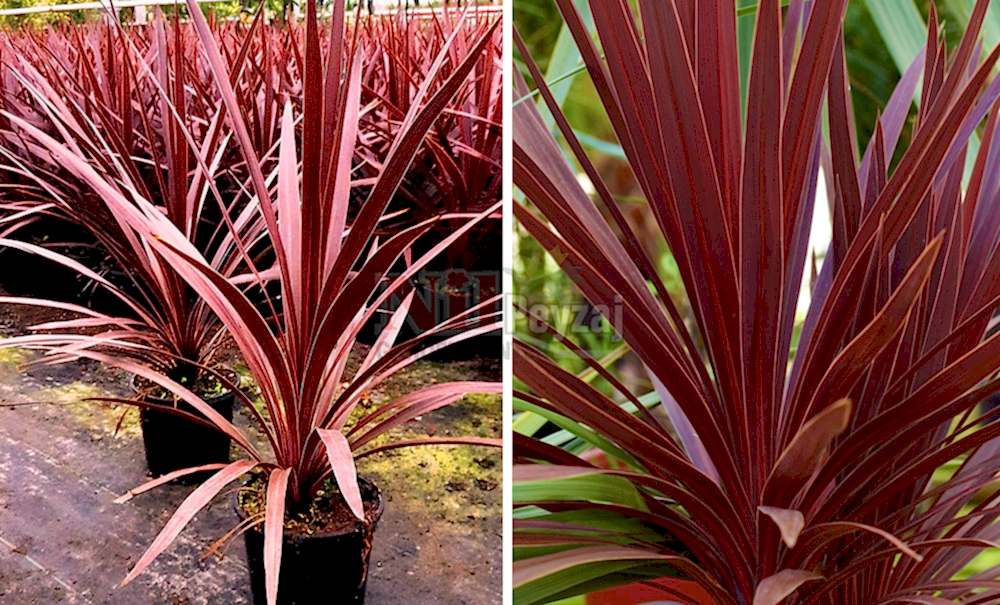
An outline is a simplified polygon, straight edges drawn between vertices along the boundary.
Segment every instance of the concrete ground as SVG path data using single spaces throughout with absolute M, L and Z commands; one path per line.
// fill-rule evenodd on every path
M 125 588 L 115 587 L 192 487 L 171 485 L 139 496 L 124 504 L 113 504 L 114 498 L 147 479 L 136 410 L 131 410 L 118 427 L 124 409 L 74 403 L 82 397 L 122 392 L 125 378 L 85 363 L 22 372 L 25 353 L 0 350 L 0 603 L 7 605 L 93 604 L 136 605 L 249 604 L 248 580 L 241 538 L 231 544 L 222 560 L 202 557 L 206 547 L 237 523 L 230 496 L 220 497 L 193 522 L 147 572 Z M 362 466 L 361 472 L 376 479 L 387 498 L 386 511 L 376 533 L 368 590 L 368 605 L 480 604 L 501 603 L 501 524 L 500 453 L 486 448 L 420 448 Z M 404 429 L 408 432 L 446 434 L 458 431 L 498 436 L 501 427 L 499 401 L 487 401 L 432 414 Z M 400 380 L 412 383 L 474 375 L 476 379 L 490 379 L 498 364 L 425 364 Z M 9 406 L 24 401 L 47 402 L 39 405 Z

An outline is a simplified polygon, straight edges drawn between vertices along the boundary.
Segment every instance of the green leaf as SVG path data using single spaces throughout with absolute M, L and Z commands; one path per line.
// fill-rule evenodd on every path
M 914 0 L 865 0 L 865 4 L 875 23 L 900 73 L 906 70 L 927 43 L 927 26 Z M 965 179 L 966 185 L 971 175 L 980 144 L 977 134 L 973 133 L 969 139 L 966 158 Z M 1000 28 L 1000 12 L 995 3 L 987 15 L 991 28 Z M 914 97 L 914 103 L 919 107 L 921 87 L 917 86 Z M 970 10 L 975 0 L 968 0 Z M 957 0 L 962 3 L 967 0 Z
M 512 424 L 512 431 L 530 437 L 540 430 L 547 422 L 545 418 L 531 412 L 523 412 L 513 419 Z
M 515 508 L 512 513 L 512 518 L 516 520 L 525 519 L 535 519 L 543 517 L 549 514 L 549 512 L 539 507 L 530 505 L 528 506 L 523 506 Z
M 586 70 L 586 65 L 579 65 L 566 72 L 556 76 L 552 80 L 546 79 L 546 83 L 551 87 L 572 79 L 578 74 Z M 534 88 L 528 93 L 517 99 L 513 102 L 513 106 L 516 106 L 531 99 L 539 94 L 538 89 Z
M 602 588 L 606 582 L 595 586 L 594 582 L 603 578 L 624 572 L 630 569 L 648 567 L 648 565 L 641 562 L 629 561 L 609 561 L 589 564 L 558 572 L 513 589 L 514 602 L 520 605 L 532 605 L 540 603 L 545 603 L 562 595 L 577 595 L 589 593 Z
M 575 129 L 573 130 L 581 144 L 593 150 L 614 158 L 621 160 L 626 160 L 626 156 L 621 146 L 616 143 L 609 142 Z
M 881 34 L 884 41 L 898 69 L 902 72 L 909 66 L 926 44 L 927 36 L 927 29 L 922 16 L 913 0 L 865 0 L 865 4 Z
M 993 2 L 987 12 L 982 30 L 984 48 L 992 50 L 1000 41 L 1000 4 Z M 944 0 L 945 8 L 961 27 L 966 28 L 975 5 L 975 0 Z
M 514 473 L 513 492 L 513 501 L 515 505 L 544 501 L 586 501 L 600 503 L 618 504 L 643 511 L 648 511 L 645 501 L 633 483 L 622 477 L 604 474 L 597 468 L 591 472 L 584 468 L 568 470 L 561 476 L 555 475 L 529 480 L 519 480 L 517 471 Z M 540 465 L 527 465 L 531 467 Z
M 738 3 L 737 16 L 740 17 L 754 15 L 756 14 L 758 2 L 751 0 L 742 0 Z M 783 7 L 787 7 L 789 3 L 789 0 L 782 0 L 781 5 Z
M 522 560 L 515 563 L 513 572 L 514 602 L 523 605 L 548 602 L 591 592 L 610 586 L 625 584 L 652 578 L 677 575 L 672 565 L 681 558 L 640 548 L 605 545 L 576 548 Z
M 577 596 L 552 602 L 550 605 L 586 605 L 586 600 L 585 596 Z
M 557 600 L 548 602 L 548 605 L 586 604 L 586 597 L 581 601 L 573 601 L 584 595 L 611 588 L 654 580 L 661 580 L 666 577 L 679 577 L 678 571 L 664 564 L 652 564 L 640 565 L 636 564 L 623 571 L 605 575 L 578 585 L 549 597 Z M 672 601 L 668 600 L 663 602 L 667 605 L 677 605 Z
M 550 422 L 569 434 L 581 439 L 612 457 L 622 461 L 636 468 L 640 468 L 639 463 L 629 454 L 611 442 L 594 431 L 564 416 L 544 408 L 515 398 L 512 405 L 516 411 L 529 412 Z
M 599 364 L 603 367 L 610 367 L 626 355 L 631 349 L 624 343 L 618 346 L 599 360 Z M 587 368 L 577 376 L 585 382 L 590 383 L 598 377 L 598 372 L 592 368 Z M 621 154 L 620 159 L 625 159 L 624 153 L 620 146 L 615 145 L 617 152 Z M 602 141 L 605 145 L 611 145 Z
M 579 547 L 579 545 L 566 543 L 568 544 L 551 545 L 514 546 L 511 550 L 514 561 L 526 559 L 539 556 L 543 556 Z
M 530 516 L 532 519 L 565 524 L 569 526 L 578 526 L 607 535 L 619 535 L 635 541 L 643 541 L 649 543 L 656 543 L 663 540 L 662 533 L 634 517 L 624 516 L 615 512 L 595 509 L 562 511 L 551 513 L 535 507 L 527 507 L 543 513 Z M 574 535 L 574 530 L 559 530 L 568 535 Z M 528 533 L 532 531 L 526 529 L 521 531 Z
M 525 410 L 515 418 L 512 426 L 514 431 L 527 436 L 532 436 L 547 422 L 545 418 L 532 411 Z M 565 449 L 576 455 L 582 453 L 579 448 L 586 445 L 586 441 L 567 430 L 562 429 L 542 439 L 548 444 L 561 446 L 565 445 Z M 660 403 L 658 393 L 651 392 L 637 398 L 647 409 L 654 407 Z M 631 414 L 635 414 L 638 410 L 633 403 L 627 401 L 621 404 L 622 409 Z M 608 359 L 619 359 L 617 352 L 601 361 L 605 363 Z M 580 376 L 589 382 L 593 375 L 588 379 L 583 376 L 589 376 L 586 372 Z
M 548 84 L 555 100 L 561 108 L 571 88 L 576 76 L 584 70 L 580 54 L 569 28 L 564 23 L 561 28 L 556 40 L 545 74 L 545 80 Z M 588 0 L 575 0 L 574 3 L 582 19 L 591 32 L 594 28 L 593 21 Z M 550 129 L 554 127 L 554 120 L 544 103 L 540 99 L 539 108 L 544 122 Z

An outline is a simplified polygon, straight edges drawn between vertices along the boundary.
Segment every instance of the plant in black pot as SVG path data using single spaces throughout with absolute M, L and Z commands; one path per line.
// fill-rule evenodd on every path
M 183 24 L 165 22 L 158 14 L 152 26 L 125 31 L 114 25 L 95 25 L 91 35 L 18 40 L 18 44 L 48 44 L 45 53 L 27 48 L 3 66 L 7 82 L 0 126 L 0 152 L 6 172 L 17 176 L 4 191 L 2 223 L 14 231 L 0 238 L 2 248 L 31 254 L 92 284 L 86 300 L 42 300 L 39 294 L 3 297 L 2 303 L 56 308 L 77 317 L 33 326 L 34 334 L 4 341 L 4 346 L 20 346 L 45 350 L 38 363 L 57 363 L 79 358 L 83 352 L 100 353 L 163 375 L 199 394 L 221 417 L 232 420 L 236 375 L 222 369 L 219 352 L 225 340 L 225 328 L 203 298 L 129 226 L 121 208 L 110 202 L 106 192 L 94 188 L 60 158 L 25 134 L 26 124 L 61 143 L 116 189 L 130 191 L 133 198 L 154 201 L 158 212 L 210 260 L 214 270 L 228 278 L 247 271 L 234 239 L 218 228 L 220 223 L 235 222 L 234 231 L 250 239 L 263 231 L 263 223 L 236 205 L 212 204 L 235 179 L 226 162 L 229 136 L 224 127 L 223 114 L 207 83 L 195 81 L 204 72 Z M 230 461 L 230 437 L 214 428 L 208 418 L 170 391 L 131 370 L 135 404 L 139 405 L 149 471 L 157 476 L 187 467 Z M 84 258 L 32 242 L 21 226 L 55 221 L 68 225 L 86 240 L 86 248 L 100 252 Z M 90 62 L 73 58 L 86 56 L 107 70 L 99 76 L 115 86 L 101 86 Z
M 299 116 L 292 99 L 285 98 L 276 157 L 259 157 L 230 79 L 231 70 L 194 0 L 189 11 L 226 113 L 226 122 L 250 175 L 245 208 L 265 225 L 263 232 L 248 235 L 231 227 L 229 234 L 248 273 L 230 278 L 220 272 L 167 216 L 141 196 L 94 170 L 78 153 L 23 121 L 17 126 L 103 197 L 130 228 L 172 267 L 225 325 L 261 394 L 255 400 L 239 389 L 234 392 L 262 437 L 258 441 L 213 410 L 205 400 L 168 375 L 88 349 L 77 354 L 128 369 L 183 399 L 229 436 L 245 455 L 236 461 L 177 471 L 136 488 L 126 498 L 190 473 L 216 471 L 187 497 L 122 583 L 130 582 L 167 548 L 188 522 L 229 484 L 242 481 L 235 504 L 243 520 L 222 540 L 244 534 L 256 603 L 361 603 L 364 598 L 367 563 L 374 529 L 383 506 L 378 489 L 357 475 L 355 460 L 400 447 L 434 444 L 500 445 L 496 439 L 449 437 L 398 440 L 391 431 L 412 419 L 455 402 L 470 393 L 500 393 L 500 383 L 464 381 L 429 385 L 372 408 L 359 407 L 366 393 L 431 351 L 420 346 L 439 331 L 459 329 L 460 333 L 434 345 L 440 347 L 501 328 L 498 314 L 469 310 L 412 339 L 396 342 L 412 296 L 408 294 L 373 347 L 356 347 L 358 333 L 390 296 L 431 259 L 499 208 L 493 206 L 470 218 L 420 256 L 384 290 L 379 285 L 399 258 L 411 256 L 415 241 L 429 234 L 435 221 L 425 221 L 382 241 L 372 235 L 429 128 L 467 76 L 497 28 L 496 23 L 462 53 L 447 43 L 438 55 L 364 203 L 354 216 L 348 214 L 358 117 L 363 56 L 346 35 L 343 0 L 334 3 L 328 41 L 320 31 L 314 0 L 306 4 L 303 105 Z M 274 266 L 259 268 L 250 244 L 264 239 L 273 251 Z M 435 74 L 447 63 L 453 67 L 448 77 L 438 81 Z M 280 294 L 272 297 L 265 285 L 280 284 Z M 330 574 L 329 561 L 350 572 Z

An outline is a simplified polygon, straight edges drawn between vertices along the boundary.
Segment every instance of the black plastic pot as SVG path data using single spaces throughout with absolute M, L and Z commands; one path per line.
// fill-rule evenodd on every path
M 182 416 L 166 411 L 161 411 L 148 407 L 141 407 L 140 412 L 141 426 L 148 470 L 154 476 L 160 476 L 176 470 L 214 463 L 226 463 L 230 461 L 230 437 L 218 429 L 193 422 Z M 235 396 L 231 391 L 202 399 L 228 420 L 232 421 Z M 174 407 L 173 401 L 146 395 L 143 400 L 155 406 Z M 211 475 L 210 471 L 183 476 L 180 481 L 199 482 Z M 179 410 L 202 416 L 195 408 L 186 402 L 178 401 L 176 406 Z M 133 377 L 133 389 L 138 390 Z
M 302 535 L 284 533 L 278 585 L 277 605 L 359 605 L 364 604 L 370 557 L 375 529 L 384 509 L 384 500 L 380 491 L 372 482 L 359 477 L 359 483 L 365 504 L 366 524 L 361 522 L 337 532 Z M 247 559 L 254 605 L 266 605 L 265 575 L 263 557 L 263 525 L 258 525 L 244 533 Z M 236 510 L 241 519 L 247 518 L 236 499 Z

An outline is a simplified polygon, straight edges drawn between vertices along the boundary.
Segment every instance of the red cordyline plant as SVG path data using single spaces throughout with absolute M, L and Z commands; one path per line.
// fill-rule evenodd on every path
M 556 0 L 641 191 L 679 269 L 693 317 L 685 318 L 597 172 L 518 38 L 519 49 L 577 166 L 593 184 L 597 195 L 589 196 L 531 101 L 514 107 L 514 181 L 531 205 L 514 205 L 520 224 L 547 249 L 596 308 L 603 309 L 653 384 L 650 393 L 634 393 L 619 376 L 562 335 L 612 397 L 522 341 L 513 346 L 518 407 L 547 417 L 583 447 L 554 447 L 555 440 L 515 435 L 515 603 L 537 603 L 653 577 L 666 601 L 722 605 L 996 603 L 1000 598 L 997 568 L 960 580 L 955 576 L 1000 534 L 998 486 L 1000 431 L 995 412 L 976 414 L 977 404 L 1000 388 L 1000 337 L 986 332 L 1000 295 L 997 179 L 1000 174 L 1000 79 L 991 79 L 1000 48 L 982 58 L 977 42 L 989 0 L 978 1 L 957 51 L 947 56 L 933 7 L 926 50 L 903 77 L 865 153 L 858 160 L 844 57 L 842 24 L 847 0 L 759 2 L 745 115 L 742 120 L 734 3 L 649 0 L 591 0 L 596 41 L 570 0 Z M 829 181 L 834 232 L 798 338 L 795 312 L 807 257 L 809 233 L 820 164 Z M 919 111 L 908 147 L 896 149 L 920 77 Z M 981 145 L 966 185 L 962 178 L 971 134 L 981 126 Z M 935 471 L 957 459 L 957 471 L 934 481 Z M 522 78 L 515 99 L 529 94 Z
M 502 93 L 502 32 L 496 29 L 465 83 L 434 123 L 390 207 L 397 216 L 382 229 L 389 233 L 437 216 L 480 212 L 500 202 L 501 191 Z M 412 18 L 408 12 L 362 22 L 359 33 L 372 56 L 363 75 L 362 94 L 372 109 L 364 119 L 359 156 L 376 172 L 419 92 L 418 85 L 433 66 L 433 60 L 451 38 L 451 56 L 463 56 L 491 25 L 494 12 L 483 12 L 477 7 L 467 11 L 447 10 L 430 12 L 425 18 Z M 417 301 L 407 325 L 419 331 L 436 316 L 453 315 L 499 291 L 500 249 L 500 213 L 476 226 L 416 276 Z M 453 220 L 442 220 L 433 228 L 440 237 L 452 232 L 457 223 Z M 463 350 L 489 345 L 497 341 L 487 338 L 466 342 Z M 446 77 L 453 66 L 445 66 L 439 78 Z
M 496 31 L 469 78 L 445 109 L 429 134 L 426 144 L 403 185 L 402 196 L 411 207 L 411 221 L 445 212 L 479 211 L 499 201 L 501 189 L 502 93 L 502 32 Z M 492 17 L 470 8 L 471 12 L 445 11 L 432 13 L 429 18 L 408 18 L 406 13 L 371 20 L 362 24 L 360 33 L 375 60 L 366 67 L 363 82 L 364 93 L 372 98 L 376 108 L 369 117 L 364 150 L 375 166 L 381 161 L 404 117 L 413 103 L 420 82 L 431 67 L 434 58 L 448 39 L 456 35 L 450 53 L 460 57 L 491 25 Z
M 126 31 L 108 24 L 42 32 L 17 32 L 4 37 L 2 144 L 5 171 L 12 182 L 4 193 L 4 221 L 15 235 L 0 241 L 0 245 L 43 256 L 76 271 L 117 304 L 94 311 L 71 303 L 20 297 L 3 297 L 3 303 L 53 307 L 78 314 L 82 318 L 33 326 L 42 333 L 6 340 L 4 346 L 33 346 L 48 351 L 45 362 L 67 361 L 81 348 L 95 348 L 131 359 L 192 386 L 201 367 L 212 366 L 223 339 L 224 328 L 205 301 L 130 227 L 118 208 L 105 200 L 45 148 L 25 134 L 18 124 L 26 121 L 60 141 L 105 178 L 160 207 L 164 216 L 210 260 L 216 272 L 233 277 L 246 267 L 233 238 L 221 224 L 220 213 L 232 215 L 242 238 L 253 242 L 265 229 L 257 213 L 243 212 L 234 202 L 240 197 L 227 195 L 225 207 L 215 203 L 221 190 L 236 190 L 243 177 L 227 150 L 230 139 L 220 107 L 188 29 L 175 22 L 168 26 L 158 11 L 151 27 Z M 110 261 L 111 277 L 99 267 L 88 267 L 57 250 L 13 239 L 19 228 L 41 217 L 69 221 L 89 233 Z M 232 63 L 245 65 L 249 43 Z
M 427 444 L 499 445 L 496 440 L 456 437 L 394 440 L 386 433 L 413 418 L 459 400 L 466 393 L 498 393 L 499 384 L 472 381 L 440 384 L 420 389 L 362 414 L 357 407 L 366 392 L 434 349 L 500 328 L 496 314 L 471 313 L 452 318 L 418 337 L 397 344 L 395 340 L 413 295 L 409 295 L 354 372 L 346 371 L 359 331 L 391 294 L 404 286 L 415 271 L 497 207 L 472 216 L 424 255 L 411 259 L 412 245 L 434 222 L 423 222 L 382 241 L 371 236 L 427 132 L 469 74 L 499 23 L 495 22 L 464 56 L 452 57 L 446 43 L 428 74 L 364 203 L 353 215 L 349 213 L 363 55 L 346 33 L 343 1 L 335 2 L 328 31 L 321 31 L 315 1 L 308 2 L 304 33 L 302 112 L 297 116 L 289 99 L 284 99 L 276 163 L 258 155 L 232 84 L 234 66 L 225 59 L 212 31 L 194 0 L 187 5 L 233 140 L 250 176 L 241 216 L 260 216 L 264 231 L 249 238 L 225 212 L 221 216 L 247 273 L 231 278 L 219 272 L 157 206 L 134 189 L 102 173 L 76 151 L 17 116 L 8 116 L 27 138 L 41 146 L 114 209 L 125 223 L 174 269 L 220 318 L 239 350 L 261 394 L 262 410 L 241 390 L 236 395 L 267 441 L 268 453 L 188 389 L 166 375 L 95 350 L 82 350 L 76 354 L 129 370 L 175 393 L 232 438 L 247 457 L 229 464 L 208 465 L 171 473 L 129 492 L 134 495 L 190 472 L 219 469 L 188 496 L 123 581 L 130 582 L 169 546 L 186 524 L 226 486 L 254 470 L 264 472 L 265 511 L 243 522 L 231 535 L 263 523 L 267 602 L 276 602 L 282 545 L 282 528 L 286 509 L 304 510 L 330 477 L 353 515 L 365 519 L 354 459 L 400 447 Z M 273 248 L 272 265 L 263 267 L 249 253 L 261 237 Z M 459 328 L 465 331 L 414 353 L 417 346 L 440 330 Z M 408 269 L 383 289 L 377 287 L 399 258 L 406 258 Z M 455 67 L 445 80 L 434 77 L 448 61 Z M 269 296 L 268 285 L 277 282 L 281 298 Z M 205 158 L 195 157 L 204 171 Z

